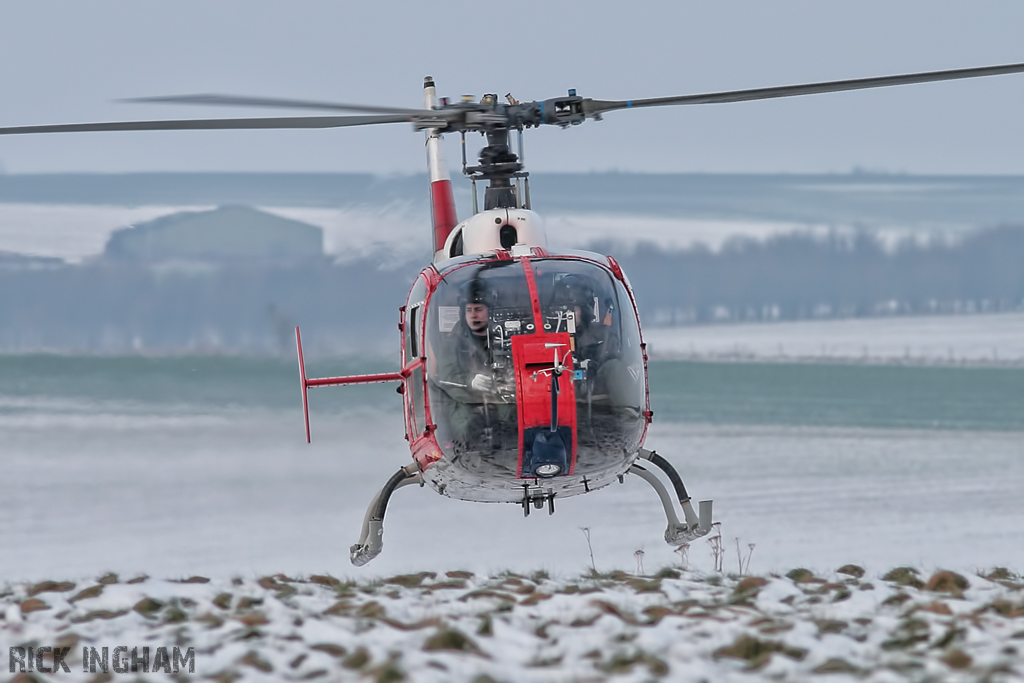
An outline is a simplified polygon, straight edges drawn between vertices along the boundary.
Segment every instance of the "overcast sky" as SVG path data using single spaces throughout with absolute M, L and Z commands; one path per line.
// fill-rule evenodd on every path
M 533 2 L 373 2 L 229 0 L 117 1 L 0 0 L 0 125 L 271 114 L 267 111 L 112 103 L 117 98 L 201 92 L 328 99 L 344 102 L 420 106 L 423 75 L 434 75 L 441 95 L 511 93 L 521 100 L 549 98 L 576 87 L 581 95 L 604 99 L 640 98 L 1024 61 L 1024 2 L 1009 0 L 858 0 L 854 2 L 757 0 Z M 921 173 L 1024 173 L 1024 74 L 984 79 L 759 102 L 626 111 L 565 131 L 550 127 L 528 133 L 526 155 L 530 171 L 587 171 L 846 172 L 852 169 Z M 7 172 L 181 170 L 414 172 L 424 168 L 422 138 L 404 123 L 370 130 L 94 133 L 0 138 L 0 163 Z M 446 140 L 449 166 L 458 164 L 458 137 Z

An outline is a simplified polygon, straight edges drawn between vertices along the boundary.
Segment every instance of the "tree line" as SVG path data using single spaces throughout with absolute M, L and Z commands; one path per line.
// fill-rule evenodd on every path
M 0 254 L 0 352 L 25 352 L 45 350 L 99 353 L 170 352 L 293 354 L 293 326 L 303 326 L 305 347 L 313 354 L 373 353 L 398 356 L 397 314 L 420 263 L 397 266 L 383 257 L 336 263 L 324 257 L 299 263 L 137 264 L 100 260 L 80 264 Z M 735 240 L 716 252 L 705 248 L 663 249 L 645 243 L 625 252 L 611 249 L 632 281 L 644 325 L 675 325 L 721 322 L 1024 310 L 1024 227 L 1008 226 L 975 232 L 954 243 L 908 241 L 889 248 L 869 233 L 787 234 L 763 241 Z
M 953 243 L 935 240 L 922 244 L 909 238 L 889 248 L 876 236 L 865 232 L 831 232 L 823 237 L 810 234 L 785 234 L 762 241 L 747 239 L 731 240 L 719 252 L 700 247 L 670 251 L 646 243 L 616 256 L 632 281 L 646 324 L 671 325 L 724 321 L 793 320 L 813 318 L 856 317 L 902 314 L 951 314 L 1024 309 L 1024 226 L 1003 226 L 974 232 Z

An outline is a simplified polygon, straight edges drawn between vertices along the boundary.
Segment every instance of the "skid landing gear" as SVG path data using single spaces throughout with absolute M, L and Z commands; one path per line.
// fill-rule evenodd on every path
M 383 520 L 391 494 L 397 489 L 412 484 L 423 485 L 422 476 L 416 465 L 410 465 L 400 469 L 388 481 L 381 490 L 371 501 L 364 518 L 359 541 L 350 547 L 350 560 L 354 566 L 363 566 L 376 557 L 381 551 L 383 547 Z
M 672 483 L 678 500 L 682 508 L 685 521 L 681 522 L 678 517 L 670 494 L 660 479 L 644 467 L 634 464 L 629 471 L 639 476 L 650 484 L 658 494 L 666 514 L 668 525 L 664 536 L 667 543 L 676 546 L 691 542 L 708 534 L 712 525 L 712 510 L 713 502 L 709 500 L 699 501 L 699 516 L 694 510 L 681 478 L 669 462 L 655 452 L 640 448 L 639 458 L 648 461 L 664 471 Z

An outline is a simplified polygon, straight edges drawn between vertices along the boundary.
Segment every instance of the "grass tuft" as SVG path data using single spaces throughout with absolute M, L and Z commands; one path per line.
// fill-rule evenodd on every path
M 104 587 L 103 585 L 97 585 L 84 589 L 69 599 L 70 603 L 85 599 L 97 597 L 101 594 Z
M 786 574 L 786 577 L 797 583 L 805 583 L 813 581 L 816 578 L 813 572 L 805 568 L 795 568 Z
M 445 627 L 441 627 L 424 643 L 423 650 L 428 651 L 454 651 L 480 655 L 483 653 L 473 640 L 459 631 Z
M 383 580 L 383 584 L 396 585 L 408 588 L 413 588 L 421 586 L 423 582 L 428 579 L 432 579 L 436 577 L 436 573 L 432 572 L 419 572 L 419 573 L 403 575 L 397 575 Z
M 909 586 L 920 589 L 924 586 L 924 582 L 921 581 L 918 575 L 918 570 L 912 567 L 899 567 L 890 571 L 882 577 L 882 581 L 892 582 L 902 586 Z
M 853 564 L 847 564 L 837 569 L 837 573 L 844 574 L 852 577 L 858 579 L 862 578 L 865 574 L 864 568 Z
M 732 644 L 720 648 L 714 651 L 713 655 L 714 659 L 731 658 L 747 661 L 747 669 L 754 670 L 762 668 L 769 663 L 773 654 L 779 653 L 798 661 L 803 659 L 808 652 L 800 648 L 791 647 L 777 641 L 761 640 L 747 634 L 741 634 Z
M 367 666 L 370 662 L 372 658 L 367 648 L 360 646 L 350 655 L 341 662 L 343 667 L 353 670 L 358 670 Z
M 953 648 L 944 654 L 941 661 L 954 670 L 961 670 L 969 668 L 973 662 L 973 658 L 958 648 Z
M 146 617 L 152 617 L 159 611 L 164 608 L 165 604 L 152 598 L 147 597 L 134 604 L 133 609 L 140 614 Z
M 65 582 L 43 581 L 31 587 L 28 591 L 28 595 L 32 597 L 44 592 L 65 592 L 73 590 L 76 584 L 69 582 Z
M 341 581 L 334 577 L 327 575 L 313 575 L 309 577 L 309 582 L 327 587 L 336 588 L 341 585 Z
M 862 672 L 860 669 L 842 658 L 829 658 L 826 662 L 814 669 L 814 673 L 819 674 L 851 674 L 856 675 Z
M 957 573 L 946 570 L 935 572 L 924 586 L 924 589 L 933 592 L 944 593 L 949 594 L 955 597 L 963 597 L 963 592 L 969 587 L 969 583 L 965 577 Z

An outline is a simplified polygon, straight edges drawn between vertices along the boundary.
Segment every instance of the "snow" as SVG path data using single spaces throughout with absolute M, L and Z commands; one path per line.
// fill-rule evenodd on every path
M 82 672 L 82 647 L 194 647 L 196 676 L 245 681 L 301 680 L 310 678 L 433 681 L 644 681 L 662 678 L 675 681 L 826 680 L 908 681 L 930 679 L 948 681 L 1013 680 L 1022 674 L 1020 651 L 1024 646 L 1024 585 L 1020 577 L 1005 571 L 984 577 L 937 573 L 930 578 L 910 570 L 880 577 L 863 576 L 860 567 L 848 566 L 820 577 L 803 570 L 760 577 L 744 577 L 666 568 L 652 577 L 619 572 L 571 577 L 511 574 L 425 573 L 354 582 L 326 576 L 196 577 L 185 583 L 146 577 L 132 584 L 112 575 L 60 586 L 20 583 L 0 586 L 0 648 L 69 645 L 67 681 L 85 681 L 95 674 Z M 101 591 L 94 597 L 72 599 L 86 587 Z M 151 672 L 146 680 L 173 680 L 170 674 Z M 46 604 L 31 612 L 30 596 Z
M 645 326 L 644 335 L 653 357 L 731 360 L 823 361 L 898 362 L 940 364 L 982 363 L 997 364 L 1015 364 L 1024 362 L 1024 313 L 994 313 L 986 314 L 874 318 L 766 323 L 746 323 L 665 328 Z

